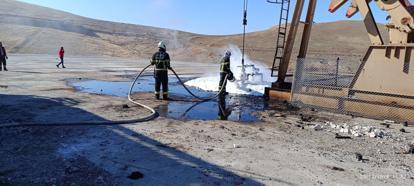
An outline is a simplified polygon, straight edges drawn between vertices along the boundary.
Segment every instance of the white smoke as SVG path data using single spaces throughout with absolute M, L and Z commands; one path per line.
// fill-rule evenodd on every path
M 172 48 L 177 49 L 183 48 L 184 46 L 180 39 L 178 38 L 179 32 L 180 31 L 175 30 L 170 34 L 172 34 L 172 38 L 170 42 L 171 42 L 172 46 Z
M 271 77 L 271 72 L 269 68 L 259 62 L 251 60 L 246 54 L 245 57 L 245 64 L 250 66 L 245 68 L 245 73 L 250 74 L 248 80 L 243 80 L 242 66 L 242 51 L 235 45 L 229 45 L 228 49 L 232 52 L 231 61 L 231 70 L 236 78 L 236 82 L 228 82 L 227 87 L 227 91 L 231 94 L 254 95 L 263 95 L 265 87 L 269 87 L 276 79 Z M 203 77 L 192 80 L 185 83 L 186 85 L 196 87 L 208 91 L 217 91 L 220 78 L 218 74 L 211 76 Z
M 254 76 L 250 76 L 248 80 L 248 83 L 254 84 L 252 83 L 260 84 L 265 83 L 272 82 L 276 81 L 276 79 L 271 77 L 271 72 L 270 68 L 260 62 L 251 60 L 248 55 L 245 54 L 245 58 L 244 62 L 245 68 L 245 73 L 247 74 L 256 75 Z M 237 80 L 238 80 L 242 81 L 243 79 L 244 74 L 242 72 L 242 52 L 240 48 L 237 47 L 239 46 L 233 45 L 229 45 L 229 47 L 228 47 L 232 54 L 231 59 L 231 69 Z M 259 78 L 259 74 L 262 74 L 263 80 Z

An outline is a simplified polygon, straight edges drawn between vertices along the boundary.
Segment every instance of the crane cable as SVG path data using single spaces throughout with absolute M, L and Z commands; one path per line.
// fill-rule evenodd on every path
M 247 18 L 248 2 L 248 0 L 244 0 L 243 11 L 243 31 L 242 48 L 242 67 L 244 70 L 245 54 L 245 46 L 246 34 Z

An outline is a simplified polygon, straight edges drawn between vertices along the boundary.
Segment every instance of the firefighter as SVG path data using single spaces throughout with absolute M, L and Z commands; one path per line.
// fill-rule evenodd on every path
M 8 71 L 8 69 L 6 67 L 6 61 L 8 58 L 6 51 L 2 44 L 2 42 L 0 42 L 0 70 L 1 72 L 4 66 L 4 71 Z
M 66 68 L 64 65 L 64 56 L 65 50 L 64 52 L 64 47 L 61 47 L 58 53 L 58 54 L 60 61 L 60 62 L 56 65 L 58 69 L 61 64 L 62 66 L 62 68 Z
M 225 82 L 227 76 L 227 80 L 232 81 L 234 81 L 233 73 L 231 71 L 230 67 L 230 63 L 231 51 L 227 50 L 225 53 L 224 57 L 221 59 L 220 64 L 220 78 L 219 87 L 219 91 L 222 90 L 221 93 L 221 95 L 226 95 L 229 93 L 227 92 L 226 91 L 226 87 L 225 87 L 227 82 Z
M 168 100 L 168 69 L 172 70 L 171 69 L 170 64 L 170 59 L 169 55 L 166 51 L 166 47 L 165 42 L 161 41 L 158 43 L 158 47 L 159 51 L 155 53 L 152 57 L 151 61 L 151 65 L 155 65 L 154 71 L 155 85 L 155 97 L 156 99 L 160 99 L 160 89 L 162 84 L 162 90 L 163 100 Z

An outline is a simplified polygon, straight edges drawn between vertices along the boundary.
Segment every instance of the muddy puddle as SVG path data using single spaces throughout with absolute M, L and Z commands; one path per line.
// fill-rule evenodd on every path
M 67 79 L 66 81 L 69 86 L 73 87 L 80 92 L 98 94 L 115 96 L 122 97 L 127 97 L 132 81 L 103 81 L 87 79 Z M 154 78 L 151 76 L 144 76 L 138 81 L 134 87 L 133 91 L 134 93 L 143 92 L 154 92 Z M 187 92 L 181 86 L 176 78 L 169 78 L 169 92 L 172 96 L 177 95 L 187 95 Z M 206 97 L 216 94 L 213 92 L 208 92 L 193 88 L 190 87 L 190 90 L 194 93 L 201 96 Z M 190 77 L 186 77 L 181 79 L 184 81 L 191 79 Z
M 170 78 L 169 80 L 170 98 L 177 101 L 170 101 L 163 105 L 158 106 L 156 109 L 159 114 L 164 117 L 185 121 L 192 120 L 224 120 L 244 122 L 259 122 L 260 120 L 253 114 L 257 111 L 263 111 L 265 108 L 265 101 L 263 97 L 255 96 L 228 95 L 225 99 L 221 98 L 214 100 L 203 102 L 190 101 L 193 99 L 179 83 L 176 78 Z M 127 97 L 131 83 L 131 81 L 103 81 L 86 79 L 69 79 L 66 83 L 77 91 L 81 92 L 122 97 Z M 152 76 L 147 76 L 142 78 L 132 91 L 135 93 L 152 93 L 154 90 L 154 81 Z M 207 97 L 215 95 L 217 92 L 209 92 L 190 87 L 189 88 L 192 92 L 201 97 Z M 189 77 L 182 79 L 185 81 L 192 79 Z
M 157 110 L 161 116 L 187 121 L 185 120 L 224 120 L 246 122 L 256 122 L 261 121 L 255 116 L 254 112 L 261 111 L 265 110 L 264 102 L 263 98 L 259 97 L 239 96 L 227 96 L 226 99 L 218 99 L 213 101 L 203 102 L 171 102 L 166 105 L 161 105 L 157 107 Z

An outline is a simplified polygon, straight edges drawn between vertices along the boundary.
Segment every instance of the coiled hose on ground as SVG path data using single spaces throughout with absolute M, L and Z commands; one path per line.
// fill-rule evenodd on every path
M 112 121 L 97 121 L 75 122 L 49 122 L 51 123 L 43 122 L 38 122 L 18 123 L 0 124 L 0 128 L 5 128 L 28 127 L 39 127 L 62 126 L 83 126 L 106 125 L 115 125 L 130 124 L 144 122 L 152 120 L 158 117 L 158 113 L 152 108 L 144 104 L 138 102 L 131 97 L 132 93 L 133 93 L 133 89 L 136 83 L 142 75 L 151 65 L 149 65 L 142 69 L 141 71 L 136 77 L 132 83 L 129 90 L 128 95 L 128 100 L 132 103 L 141 107 L 151 112 L 150 114 L 144 117 L 139 118 L 135 119 L 126 120 Z M 206 101 L 214 99 L 218 97 L 224 89 L 227 81 L 225 81 L 224 85 L 218 93 L 212 97 L 204 98 L 199 97 L 191 92 L 184 83 L 175 71 L 172 68 L 171 70 L 188 93 L 197 99 L 201 101 Z M 227 80 L 227 76 L 226 76 L 225 80 Z
M 227 74 L 224 81 L 224 85 L 221 88 L 218 93 L 213 96 L 204 98 L 198 96 L 191 92 L 175 71 L 176 70 L 172 69 L 171 70 L 173 73 L 177 78 L 180 83 L 189 94 L 195 98 L 201 101 L 208 101 L 216 98 L 221 95 L 221 94 L 224 90 L 224 87 L 225 89 L 227 82 L 228 76 Z

